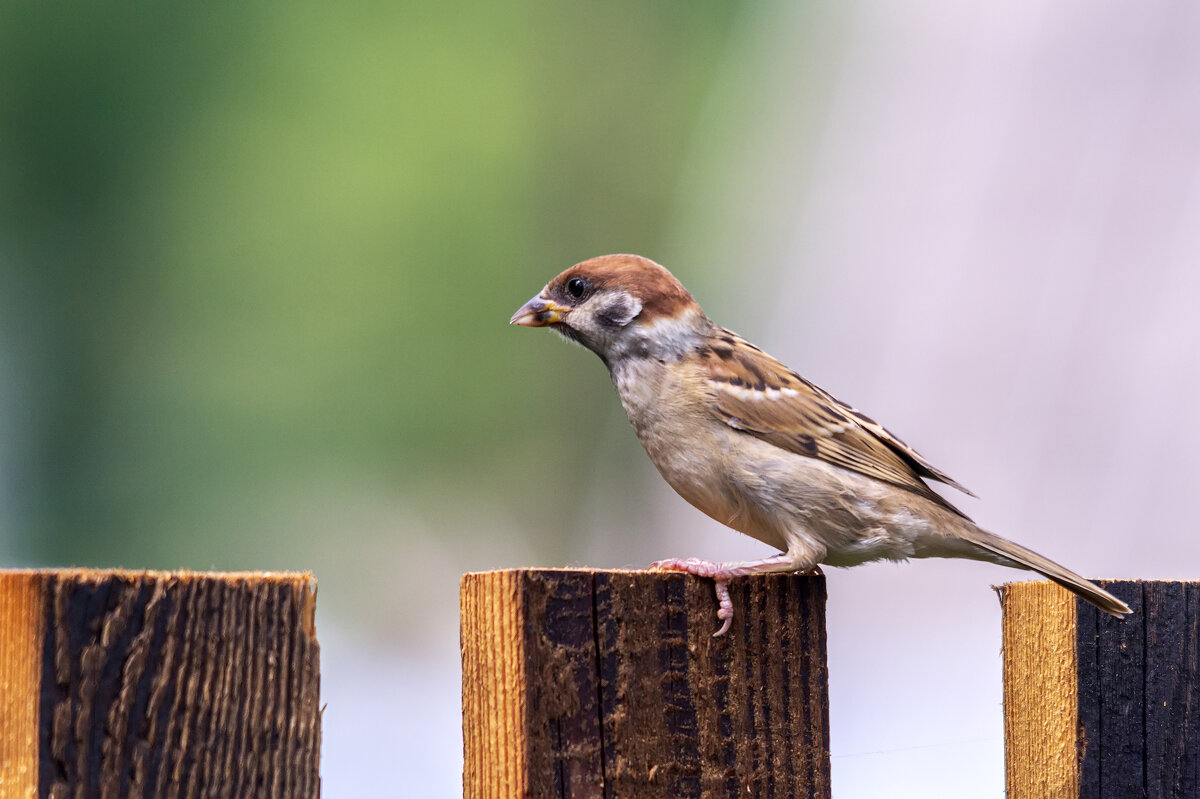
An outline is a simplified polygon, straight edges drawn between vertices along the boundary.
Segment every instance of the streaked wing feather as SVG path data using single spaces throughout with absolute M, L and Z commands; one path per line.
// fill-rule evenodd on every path
M 922 481 L 922 477 L 940 481 L 974 497 L 972 493 L 928 462 L 924 457 L 869 417 L 840 401 L 731 332 L 722 330 L 710 346 L 700 354 L 712 387 L 712 410 L 724 423 L 793 453 L 817 458 L 906 489 L 964 515 Z

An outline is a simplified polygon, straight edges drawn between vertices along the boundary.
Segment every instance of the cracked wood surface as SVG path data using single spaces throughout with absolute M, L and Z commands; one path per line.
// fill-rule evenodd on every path
M 713 582 L 679 574 L 588 570 L 513 570 L 465 575 L 461 585 L 463 670 L 464 792 L 466 799 L 670 797 L 829 797 L 828 699 L 824 618 L 825 588 L 822 577 L 774 575 L 737 579 L 731 585 L 736 615 L 729 635 L 713 639 L 717 624 Z
M 315 582 L 309 574 L 156 572 L 74 570 L 0 571 L 0 712 L 0 795 L 61 797 L 238 796 L 269 797 L 314 797 L 319 795 L 319 650 L 314 630 Z

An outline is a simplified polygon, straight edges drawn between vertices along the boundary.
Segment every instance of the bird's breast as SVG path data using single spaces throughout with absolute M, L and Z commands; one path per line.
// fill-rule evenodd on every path
M 631 362 L 612 370 L 613 380 L 624 408 L 644 449 L 662 476 L 680 496 L 711 518 L 774 546 L 787 548 L 772 517 L 762 513 L 761 505 L 742 489 L 737 475 L 743 469 L 729 439 L 740 434 L 719 422 L 706 405 L 707 397 L 697 376 L 652 360 Z

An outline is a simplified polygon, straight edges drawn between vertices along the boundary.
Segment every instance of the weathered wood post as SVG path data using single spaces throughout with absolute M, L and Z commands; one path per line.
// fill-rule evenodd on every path
M 146 797 L 169 796 L 316 797 L 319 793 L 319 651 L 314 628 L 315 584 L 310 574 L 262 573 L 223 574 L 80 570 L 0 571 L 0 797 Z
M 461 585 L 463 679 L 464 799 L 555 798 L 631 799 L 829 797 L 829 731 L 823 577 L 774 575 L 736 580 L 730 587 L 737 615 L 727 637 L 712 638 L 718 622 L 712 582 L 678 574 L 577 570 L 512 570 L 464 575 Z
M 1133 613 L 1122 621 L 1112 618 L 1048 581 L 1015 583 L 1002 586 L 1007 795 L 1011 799 L 1043 799 L 1062 796 L 1070 799 L 1200 797 L 1200 582 L 1103 581 L 1101 585 L 1131 606 Z

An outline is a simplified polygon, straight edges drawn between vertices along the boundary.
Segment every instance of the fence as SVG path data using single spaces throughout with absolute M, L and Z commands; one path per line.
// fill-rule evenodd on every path
M 312 797 L 319 795 L 319 653 L 313 625 L 315 586 L 310 574 L 224 574 L 66 570 L 0 571 L 0 797 L 149 797 L 153 796 Z
M 517 570 L 466 575 L 461 582 L 465 799 L 830 797 L 829 728 L 823 577 L 774 575 L 737 580 L 731 586 L 737 612 L 730 635 L 714 640 L 715 605 L 710 582 L 676 574 L 574 570 Z M 47 570 L 0 573 L 0 797 L 131 797 L 173 795 L 312 797 L 319 796 L 319 651 L 313 628 L 315 588 L 310 575 Z M 1126 620 L 1111 619 L 1051 583 L 1029 582 L 1002 586 L 1007 792 L 1012 799 L 1200 796 L 1200 582 L 1107 582 L 1103 585 L 1135 609 Z
M 676 574 L 574 570 L 516 570 L 465 575 L 461 585 L 463 672 L 464 790 L 465 799 L 591 799 L 830 797 L 828 700 L 824 619 L 824 577 L 779 575 L 738 579 L 731 586 L 737 613 L 730 635 L 714 640 L 715 603 L 710 582 Z M 1200 796 L 1200 583 L 1103 582 L 1135 610 L 1126 620 L 1111 619 L 1052 583 L 1028 582 L 1002 586 L 1007 794 L 1011 799 Z

